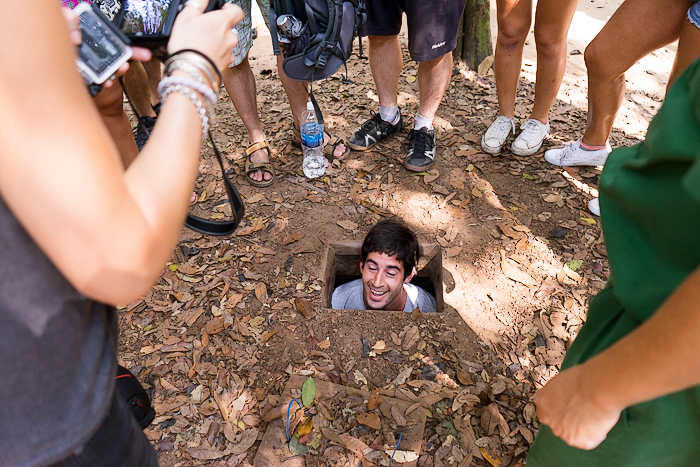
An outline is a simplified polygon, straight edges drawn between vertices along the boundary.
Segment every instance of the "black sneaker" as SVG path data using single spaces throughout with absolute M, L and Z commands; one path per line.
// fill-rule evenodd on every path
M 140 122 L 137 126 L 137 131 L 135 137 L 137 146 L 139 151 L 141 151 L 143 147 L 147 142 L 151 132 L 152 132 L 156 122 L 156 117 L 143 116 L 145 117 L 140 117 Z
M 372 117 L 363 124 L 359 130 L 355 132 L 349 140 L 347 144 L 352 150 L 361 151 L 367 150 L 373 145 L 386 137 L 391 136 L 403 130 L 404 126 L 403 119 L 399 111 L 399 121 L 395 124 L 383 120 L 379 114 L 372 112 Z
M 424 126 L 419 129 L 412 129 L 409 133 L 408 137 L 409 145 L 409 150 L 404 162 L 405 167 L 410 171 L 419 172 L 425 171 L 433 166 L 434 160 L 436 153 L 436 141 L 434 129 L 429 129 Z

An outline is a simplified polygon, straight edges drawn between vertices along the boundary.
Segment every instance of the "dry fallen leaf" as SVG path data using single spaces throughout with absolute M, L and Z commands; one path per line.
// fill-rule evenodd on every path
M 393 456 L 393 461 L 397 463 L 405 463 L 412 462 L 416 461 L 419 457 L 417 453 L 410 451 L 404 451 L 400 450 L 396 451 L 388 448 L 385 452 L 390 458 Z
M 358 226 L 359 225 L 349 220 L 345 220 L 343 221 L 338 221 L 337 224 L 347 230 L 350 231 L 356 230 Z
M 514 281 L 519 282 L 529 287 L 539 285 L 539 281 L 537 281 L 528 274 L 518 268 L 518 263 L 510 259 L 506 258 L 504 252 L 502 252 L 501 269 L 505 276 L 510 279 Z
M 377 430 L 381 429 L 381 421 L 379 417 L 376 413 L 371 412 L 369 413 L 364 413 L 358 414 L 356 418 L 357 422 L 361 424 Z
M 416 344 L 420 337 L 419 328 L 416 326 L 407 326 L 405 329 L 405 333 L 403 337 L 403 341 L 404 343 L 402 347 L 403 350 L 409 350 L 412 346 Z
M 255 295 L 258 300 L 259 301 L 264 304 L 267 302 L 268 296 L 267 290 L 266 286 L 264 282 L 258 282 L 254 290 L 255 291 Z
M 373 392 L 370 397 L 367 404 L 369 410 L 372 410 L 381 404 L 383 400 L 383 397 L 379 394 L 377 392 Z
M 296 308 L 306 319 L 310 319 L 316 316 L 316 314 L 314 311 L 313 306 L 309 300 L 302 298 L 296 298 L 294 301 Z
M 299 240 L 305 236 L 305 232 L 299 232 L 286 236 L 283 240 L 283 245 L 287 245 L 291 243 L 295 242 Z
M 406 420 L 399 410 L 395 405 L 391 405 L 391 412 L 392 418 L 393 418 L 397 425 L 402 427 L 406 425 Z

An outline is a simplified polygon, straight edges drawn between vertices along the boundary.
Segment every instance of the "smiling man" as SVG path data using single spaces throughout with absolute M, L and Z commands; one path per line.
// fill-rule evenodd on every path
M 366 309 L 400 311 L 412 311 L 418 307 L 422 313 L 436 312 L 436 303 L 434 297 L 421 288 L 410 283 L 415 273 L 420 253 L 417 238 L 411 230 L 396 221 L 384 220 L 375 225 L 369 232 L 363 242 L 360 261 L 361 278 L 344 284 L 336 288 L 333 293 L 331 306 L 335 309 Z

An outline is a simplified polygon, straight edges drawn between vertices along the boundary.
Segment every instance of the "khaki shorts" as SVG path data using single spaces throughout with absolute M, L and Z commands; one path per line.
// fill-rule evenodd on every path
M 236 46 L 233 50 L 234 60 L 230 67 L 234 67 L 240 64 L 247 56 L 253 42 L 251 34 L 252 17 L 251 13 L 252 9 L 252 0 L 234 0 L 227 2 L 237 5 L 242 8 L 244 15 L 244 19 L 234 27 L 238 34 L 239 40 Z M 270 5 L 269 0 L 256 0 L 261 11 L 267 27 L 269 28 L 269 13 Z

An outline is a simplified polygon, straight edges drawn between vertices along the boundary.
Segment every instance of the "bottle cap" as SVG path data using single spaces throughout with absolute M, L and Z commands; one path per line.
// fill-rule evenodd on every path
M 310 110 L 314 110 L 313 103 L 310 101 L 308 101 L 306 107 L 306 109 L 312 111 Z

